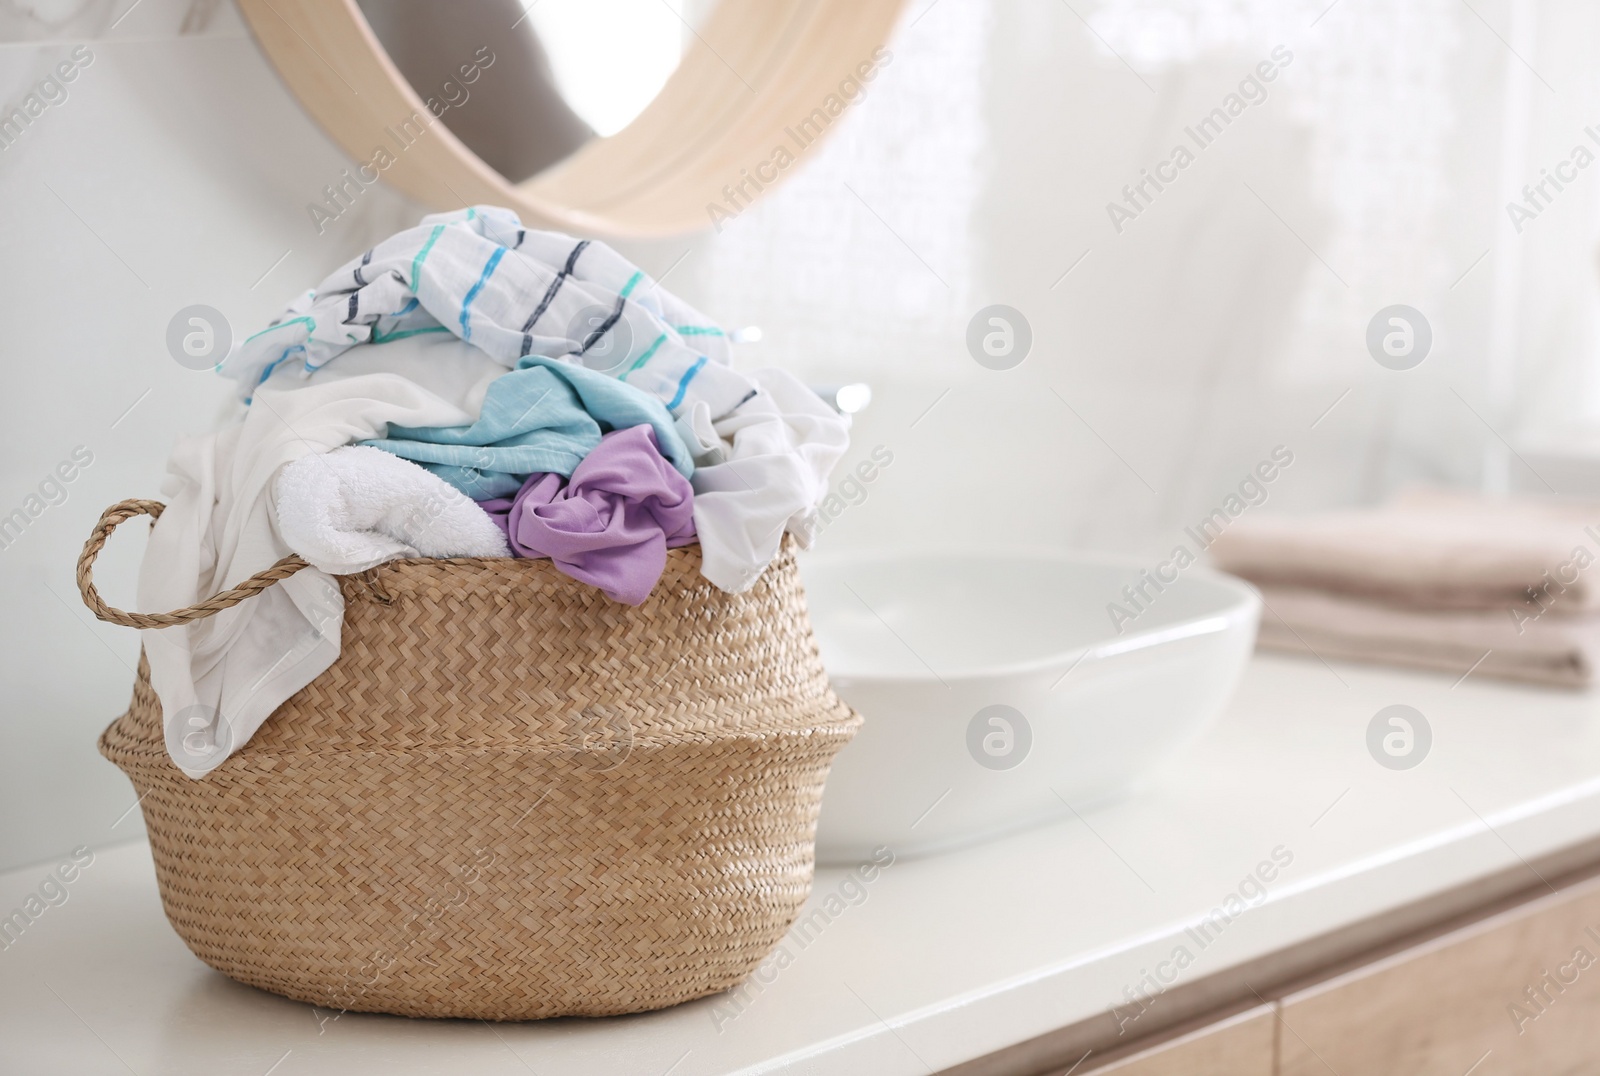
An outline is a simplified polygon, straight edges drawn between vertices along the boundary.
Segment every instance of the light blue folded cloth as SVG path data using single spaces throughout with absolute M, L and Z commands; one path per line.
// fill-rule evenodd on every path
M 515 494 L 528 474 L 543 472 L 570 476 L 577 464 L 598 445 L 603 433 L 649 424 L 661 453 L 686 479 L 694 474 L 693 458 L 661 400 L 606 374 L 556 359 L 529 355 L 515 370 L 490 381 L 478 421 L 469 426 L 412 428 L 390 425 L 385 438 L 360 442 L 420 464 L 477 502 Z

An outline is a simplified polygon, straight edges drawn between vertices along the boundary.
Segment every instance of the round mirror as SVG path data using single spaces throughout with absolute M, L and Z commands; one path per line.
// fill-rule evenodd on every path
M 361 183 L 383 180 L 439 210 L 484 202 L 507 205 L 532 224 L 608 236 L 652 236 L 693 230 L 733 215 L 778 181 L 870 83 L 888 57 L 884 45 L 902 0 L 456 0 L 239 0 L 261 45 L 303 104 L 356 161 Z

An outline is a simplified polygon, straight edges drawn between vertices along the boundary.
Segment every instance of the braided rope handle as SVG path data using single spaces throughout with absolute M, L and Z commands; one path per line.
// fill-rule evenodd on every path
M 98 619 L 124 626 L 146 629 L 167 627 L 202 620 L 233 606 L 309 566 L 300 556 L 292 553 L 233 587 L 197 603 L 166 613 L 139 613 L 120 610 L 106 604 L 92 582 L 91 571 L 93 563 L 114 529 L 128 519 L 143 515 L 158 519 L 166 506 L 159 501 L 130 499 L 119 502 L 105 510 L 84 547 L 77 564 L 77 583 L 85 603 Z

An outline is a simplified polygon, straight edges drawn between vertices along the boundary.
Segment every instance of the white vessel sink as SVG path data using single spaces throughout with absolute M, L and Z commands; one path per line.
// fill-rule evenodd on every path
M 820 863 L 857 863 L 882 845 L 903 856 L 933 852 L 1061 816 L 1127 792 L 1156 765 L 1196 737 L 1219 712 L 1233 691 L 1252 650 L 1260 609 L 1259 595 L 1238 579 L 1192 566 L 1152 599 L 1119 635 L 1106 609 L 1114 600 L 1133 613 L 1122 587 L 1139 583 L 1144 564 L 1073 554 L 972 554 L 818 555 L 801 562 L 808 602 L 823 660 L 838 693 L 865 716 L 864 727 L 834 762 L 824 799 L 816 847 Z

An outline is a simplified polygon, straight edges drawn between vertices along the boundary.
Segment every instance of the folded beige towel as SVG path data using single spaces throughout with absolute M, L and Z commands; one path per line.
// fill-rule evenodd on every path
M 1259 647 L 1311 654 L 1323 659 L 1366 661 L 1438 670 L 1460 676 L 1468 674 L 1572 687 L 1589 685 L 1600 662 L 1600 616 L 1546 616 L 1517 622 L 1503 610 L 1432 610 L 1404 609 L 1321 591 L 1259 585 L 1265 603 L 1258 636 Z
M 1300 517 L 1246 517 L 1230 525 L 1209 548 L 1216 566 L 1260 584 L 1315 589 L 1348 596 L 1365 597 L 1407 609 L 1495 609 L 1510 622 L 1513 607 L 1532 615 L 1571 615 L 1600 609 L 1600 504 L 1528 498 L 1495 498 L 1438 490 L 1407 491 L 1381 508 L 1333 512 Z

